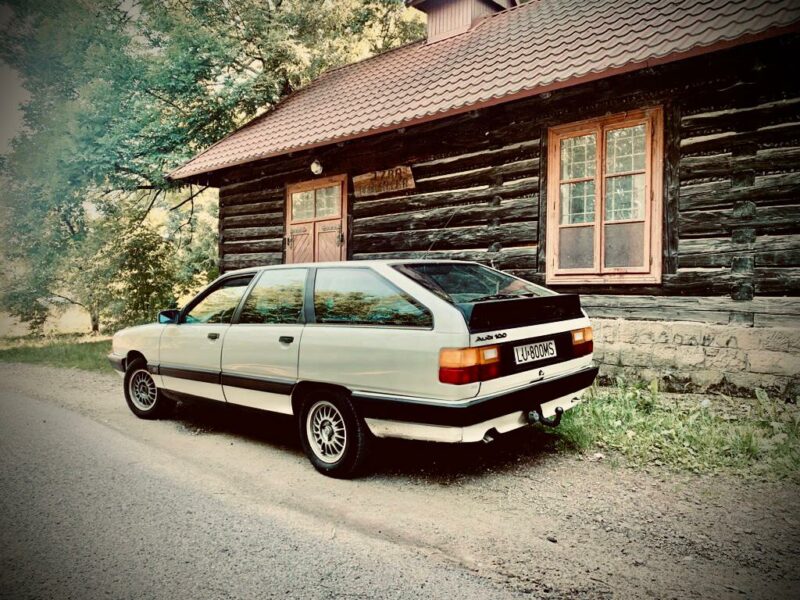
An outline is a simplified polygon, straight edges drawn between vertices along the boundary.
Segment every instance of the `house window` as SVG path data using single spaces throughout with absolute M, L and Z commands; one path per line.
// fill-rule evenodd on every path
M 661 283 L 663 125 L 661 108 L 653 108 L 552 128 L 549 133 L 548 176 L 547 283 Z

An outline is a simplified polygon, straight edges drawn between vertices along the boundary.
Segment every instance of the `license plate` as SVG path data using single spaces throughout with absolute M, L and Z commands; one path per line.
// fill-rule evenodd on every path
M 516 365 L 534 362 L 557 356 L 555 342 L 552 340 L 546 341 L 514 347 Z

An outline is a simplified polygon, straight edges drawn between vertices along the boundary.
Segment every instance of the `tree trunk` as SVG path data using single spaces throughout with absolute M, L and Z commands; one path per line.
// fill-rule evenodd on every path
M 97 335 L 95 334 L 99 334 L 99 315 L 95 310 L 90 311 L 91 327 L 91 333 Z

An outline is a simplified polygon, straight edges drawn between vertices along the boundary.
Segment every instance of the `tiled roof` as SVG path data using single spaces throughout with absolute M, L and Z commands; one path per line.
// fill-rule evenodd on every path
M 170 178 L 179 179 L 294 151 L 392 129 L 608 75 L 747 40 L 800 23 L 800 2 L 783 0 L 536 0 L 485 18 L 466 33 L 431 44 L 417 42 L 326 73 L 171 173 Z

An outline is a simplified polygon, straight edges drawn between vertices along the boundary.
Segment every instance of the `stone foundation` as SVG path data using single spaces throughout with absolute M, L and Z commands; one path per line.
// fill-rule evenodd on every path
M 800 395 L 800 329 L 707 324 L 685 321 L 676 322 L 594 318 L 595 359 L 601 368 L 601 381 L 622 377 L 627 380 L 651 381 L 658 378 L 662 390 L 678 392 L 719 392 L 736 396 L 753 397 L 757 388 L 762 388 L 772 397 L 795 401 Z

